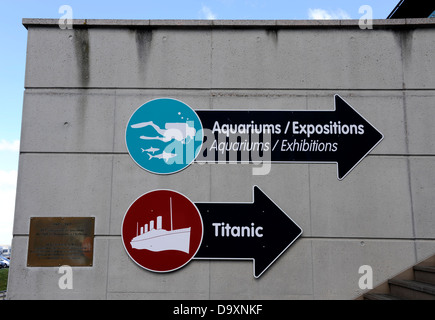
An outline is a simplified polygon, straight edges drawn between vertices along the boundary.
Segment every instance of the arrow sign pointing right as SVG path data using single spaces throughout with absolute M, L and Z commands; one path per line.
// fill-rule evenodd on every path
M 194 259 L 243 260 L 253 260 L 253 272 L 255 278 L 259 278 L 286 250 L 297 239 L 301 236 L 303 230 L 258 187 L 253 186 L 253 203 L 195 203 L 202 217 L 204 230 L 202 243 Z
M 248 110 L 198 110 L 197 113 L 201 120 L 206 138 L 199 156 L 196 162 L 251 162 L 255 161 L 277 163 L 337 163 L 337 176 L 340 181 L 369 153 L 378 145 L 383 138 L 382 134 L 343 99 L 338 95 L 334 95 L 334 102 L 335 108 L 331 111 Z

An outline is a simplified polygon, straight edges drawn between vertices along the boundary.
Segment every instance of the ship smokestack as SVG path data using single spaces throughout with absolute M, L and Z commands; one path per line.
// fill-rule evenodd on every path
M 142 226 L 140 229 L 140 232 L 141 236 L 144 232 L 143 233 L 144 229 Z
M 152 221 L 154 220 L 150 221 L 150 231 L 153 230 L 154 230 L 154 221 Z
M 147 233 L 148 231 L 148 224 L 145 224 L 144 228 L 145 226 L 144 230 L 144 233 Z
M 162 216 L 158 216 L 157 219 L 157 224 L 156 229 L 158 230 L 162 229 Z
M 172 197 L 170 197 L 170 213 L 171 227 L 171 231 L 173 230 L 173 226 L 172 211 Z

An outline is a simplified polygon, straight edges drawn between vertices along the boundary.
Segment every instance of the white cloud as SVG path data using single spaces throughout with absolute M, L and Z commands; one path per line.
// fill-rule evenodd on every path
M 216 14 L 213 13 L 210 8 L 204 5 L 202 5 L 201 13 L 203 17 L 204 17 L 208 20 L 215 20 L 217 18 Z
M 341 19 L 351 19 L 350 15 L 345 11 L 341 9 L 333 10 L 328 10 L 317 8 L 313 9 L 309 8 L 308 13 L 309 19 L 320 20 Z
M 15 170 L 8 171 L 0 170 L 0 190 L 13 188 L 14 189 L 15 189 L 17 181 L 17 171 Z
M 20 141 L 18 140 L 14 140 L 13 143 L 3 139 L 1 140 L 0 141 L 0 151 L 12 151 L 17 152 L 19 151 Z

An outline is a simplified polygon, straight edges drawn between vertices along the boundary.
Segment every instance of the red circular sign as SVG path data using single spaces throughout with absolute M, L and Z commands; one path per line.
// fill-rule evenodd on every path
M 196 206 L 185 196 L 177 192 L 169 190 L 155 190 L 141 196 L 132 204 L 125 214 L 122 225 L 122 238 L 125 249 L 132 260 L 145 269 L 156 272 L 169 272 L 181 268 L 193 258 L 201 245 L 203 234 L 203 225 L 201 216 Z

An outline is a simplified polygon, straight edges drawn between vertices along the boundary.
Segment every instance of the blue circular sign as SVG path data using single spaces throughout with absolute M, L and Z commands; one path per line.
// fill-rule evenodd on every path
M 158 174 L 169 174 L 177 172 L 184 169 L 192 163 L 200 152 L 202 146 L 203 138 L 202 124 L 198 116 L 194 110 L 186 104 L 178 100 L 166 98 L 161 98 L 147 102 L 136 110 L 131 117 L 127 125 L 126 132 L 126 144 L 128 152 L 134 161 L 141 167 L 150 172 Z

